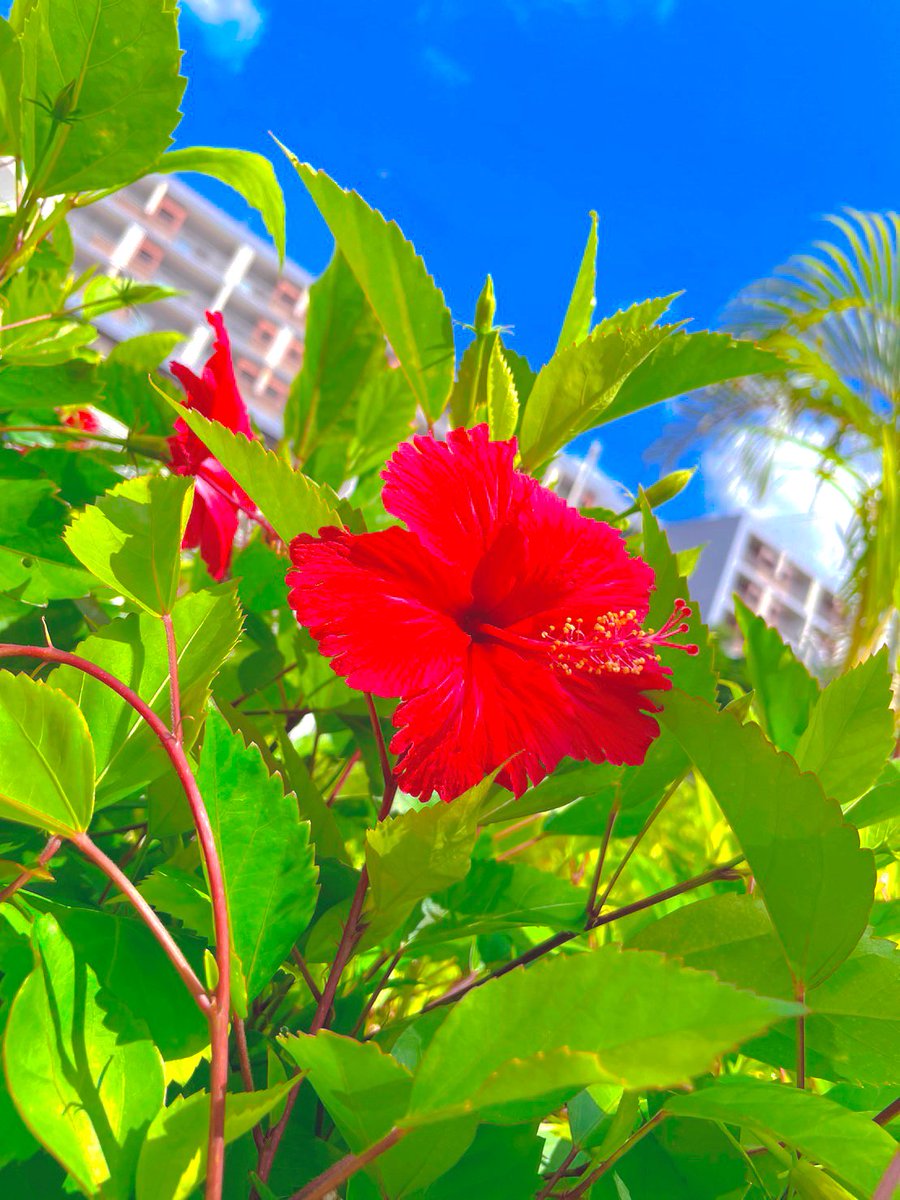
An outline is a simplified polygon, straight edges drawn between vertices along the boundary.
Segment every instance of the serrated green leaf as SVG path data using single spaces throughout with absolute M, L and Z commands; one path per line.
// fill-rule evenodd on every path
M 380 822 L 366 837 L 366 857 L 371 889 L 366 943 L 376 942 L 403 923 L 420 900 L 455 883 L 467 874 L 477 831 L 480 808 L 498 772 L 494 773 L 462 795 L 451 805 L 439 804 L 426 808 L 412 808 L 403 813 Z
M 491 438 L 498 440 L 506 440 L 514 435 L 518 423 L 519 405 L 513 377 L 498 340 L 494 345 L 488 363 L 488 381 L 486 416 Z
M 824 1097 L 791 1087 L 743 1078 L 719 1078 L 714 1085 L 689 1095 L 670 1097 L 665 1104 L 666 1109 L 678 1116 L 707 1119 L 738 1126 L 752 1132 L 772 1135 L 830 1171 L 861 1200 L 869 1200 L 894 1152 L 895 1142 L 888 1133 L 859 1113 L 853 1113 Z
M 839 805 L 825 795 L 814 776 L 801 774 L 795 762 L 766 741 L 757 725 L 741 725 L 731 713 L 718 711 L 703 701 L 673 691 L 660 720 L 674 734 L 708 784 L 737 837 L 756 878 L 793 974 L 809 988 L 824 979 L 850 954 L 864 930 L 873 901 L 874 863 L 871 852 L 861 849 L 857 832 L 843 821 Z
M 270 161 L 264 156 L 247 150 L 210 147 L 187 147 L 170 151 L 162 156 L 153 166 L 154 173 L 198 173 L 213 177 L 239 193 L 260 215 L 277 249 L 279 262 L 283 263 L 285 252 L 285 210 L 283 194 Z
M 779 749 L 792 753 L 809 722 L 809 717 L 819 695 L 818 685 L 775 628 L 768 626 L 763 618 L 753 613 L 739 597 L 734 596 L 735 614 L 744 639 L 744 651 L 754 695 L 754 703 L 767 734 Z
M 256 504 L 283 541 L 288 543 L 299 533 L 316 533 L 325 526 L 342 525 L 344 507 L 330 487 L 317 484 L 264 446 L 262 442 L 232 432 L 219 422 L 208 420 L 195 410 L 173 403 L 173 408 Z
M 596 424 L 604 424 L 631 414 L 652 405 L 719 382 L 754 374 L 778 374 L 785 370 L 784 360 L 750 342 L 735 339 L 726 334 L 703 331 L 695 333 L 677 332 L 661 343 L 632 373 L 611 402 L 599 414 Z
M 847 820 L 859 829 L 878 823 L 900 817 L 900 763 L 893 758 L 884 767 L 874 787 L 857 801 L 846 813 Z
M 0 410 L 22 412 L 52 411 L 61 406 L 76 405 L 81 407 L 99 405 L 102 395 L 99 375 L 94 364 L 77 360 L 49 365 L 20 365 L 13 363 L 0 366 Z
M 124 482 L 75 516 L 65 534 L 66 543 L 79 561 L 103 583 L 130 599 L 148 612 L 160 615 L 170 613 L 176 597 L 180 573 L 181 543 L 192 503 L 192 480 L 183 477 L 143 476 Z
M 891 681 L 886 647 L 830 682 L 818 698 L 806 729 L 796 745 L 794 756 L 801 770 L 816 773 L 825 792 L 842 803 L 856 799 L 875 782 L 895 744 Z
M 591 223 L 588 238 L 562 327 L 557 345 L 557 351 L 562 350 L 583 340 L 589 333 L 595 307 L 596 271 L 598 216 L 594 210 L 589 215 Z
M 60 667 L 52 675 L 54 683 L 77 702 L 92 732 L 97 762 L 97 803 L 101 808 L 133 793 L 169 770 L 169 762 L 156 737 L 130 705 L 100 681 L 70 667 Z M 177 599 L 172 614 L 178 663 L 184 738 L 190 748 L 200 731 L 213 676 L 234 648 L 240 631 L 241 619 L 232 584 L 226 584 Z M 130 685 L 168 725 L 171 717 L 167 644 L 162 623 L 151 614 L 135 614 L 110 622 L 77 646 L 77 653 Z
M 208 810 L 220 856 L 234 946 L 243 968 L 247 1000 L 252 1001 L 267 984 L 305 930 L 315 909 L 317 893 L 317 872 L 309 839 L 309 824 L 299 820 L 295 797 L 286 795 L 280 777 L 270 775 L 258 750 L 231 732 L 223 717 L 214 708 L 207 717 L 198 783 Z
M 92 969 L 76 957 L 72 946 L 51 915 L 39 917 L 34 926 L 36 965 L 13 1002 L 3 1043 L 4 1069 L 16 1107 L 27 1126 L 75 1180 L 84 1194 L 126 1200 L 131 1197 L 140 1141 L 163 1103 L 164 1081 L 161 1057 L 153 1043 L 141 1037 L 123 1038 L 115 1029 L 119 1015 L 108 992 L 103 993 Z
M 467 994 L 455 1005 L 427 1049 L 414 1083 L 409 1117 L 419 1121 L 449 1110 L 475 1111 L 488 1091 L 495 1114 L 507 1079 L 503 1103 L 516 1104 L 545 1094 L 548 1065 L 558 1054 L 581 1072 L 581 1087 L 598 1082 L 618 1082 L 636 1088 L 675 1086 L 708 1069 L 717 1056 L 797 1009 L 795 1005 L 740 992 L 708 975 L 688 971 L 653 954 L 621 951 L 617 946 L 609 946 L 584 954 L 545 960 L 525 970 L 514 971 Z M 540 1058 L 535 1085 L 529 1084 L 527 1064 Z M 567 1080 L 573 1094 L 580 1089 L 574 1070 Z M 460 1046 L 478 1046 L 478 1055 L 461 1055 Z M 602 997 L 602 1003 L 585 1004 L 584 997 Z
M 94 750 L 88 726 L 76 705 L 57 688 L 33 681 L 28 676 L 1 671 L 0 677 L 0 814 L 6 819 L 64 836 L 86 830 L 90 824 L 94 801 Z
M 311 195 L 375 313 L 424 414 L 433 422 L 442 414 L 454 381 L 454 347 L 451 317 L 443 297 L 411 243 L 405 239 L 398 226 L 367 205 L 357 193 L 343 190 L 323 172 L 301 162 L 285 150 Z
M 572 438 L 597 424 L 628 376 L 672 333 L 671 327 L 651 326 L 638 330 L 607 330 L 599 326 L 577 346 L 557 352 L 539 373 L 524 408 L 519 435 L 519 445 L 523 469 L 535 474 Z
M 210 1098 L 207 1092 L 197 1092 L 185 1099 L 180 1096 L 158 1114 L 149 1129 L 140 1152 L 136 1183 L 136 1200 L 188 1200 L 206 1176 Z M 227 1146 L 252 1129 L 281 1101 L 296 1081 L 287 1081 L 269 1089 L 229 1095 L 225 1113 L 224 1140 Z
M 352 1151 L 361 1151 L 384 1136 L 407 1111 L 412 1084 L 411 1072 L 372 1043 L 362 1043 L 324 1031 L 313 1037 L 301 1034 L 279 1039 L 283 1048 L 304 1072 Z M 372 1173 L 391 1197 L 399 1200 L 432 1182 L 450 1168 L 468 1148 L 475 1131 L 475 1121 L 465 1116 L 413 1132 L 373 1163 Z
M 343 255 L 337 249 L 327 269 L 311 287 L 306 322 L 303 364 L 289 391 L 284 418 L 285 436 L 299 462 L 304 463 L 322 442 L 351 437 L 355 427 L 355 411 L 362 385 L 386 365 L 384 335 L 365 295 Z
M 35 0 L 26 13 L 23 41 L 23 91 L 28 102 L 23 109 L 22 145 L 26 174 L 42 195 L 105 189 L 126 184 L 149 170 L 169 144 L 180 115 L 178 108 L 186 81 L 177 73 L 180 59 L 175 6 L 155 0 L 60 0 Z

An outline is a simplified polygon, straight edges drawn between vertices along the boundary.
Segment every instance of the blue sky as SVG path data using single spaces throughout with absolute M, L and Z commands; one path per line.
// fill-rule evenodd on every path
M 494 276 L 499 322 L 514 327 L 513 345 L 539 365 L 554 345 L 587 231 L 589 209 L 600 212 L 599 313 L 683 288 L 676 315 L 713 328 L 736 290 L 825 233 L 817 218 L 846 204 L 873 210 L 900 205 L 900 5 L 894 0 L 443 0 L 373 5 L 362 0 L 316 4 L 286 0 L 187 0 L 182 30 L 189 87 L 178 143 L 235 145 L 271 153 L 267 130 L 399 222 L 439 281 L 457 320 L 469 321 L 485 272 Z M 659 409 L 604 431 L 602 465 L 631 488 L 658 477 L 659 466 L 643 457 L 667 416 Z M 324 268 L 331 239 L 297 180 L 278 164 L 289 202 L 289 254 L 313 272 Z M 703 487 L 696 482 L 670 515 L 693 513 L 703 506 Z M 243 217 L 241 202 L 195 177 L 196 186 Z

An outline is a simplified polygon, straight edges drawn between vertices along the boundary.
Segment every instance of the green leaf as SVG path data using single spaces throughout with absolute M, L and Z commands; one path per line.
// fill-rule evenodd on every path
M 19 991 L 11 1009 L 4 1039 L 4 1068 L 14 1102 L 24 1122 L 43 1145 L 62 1164 L 85 1194 L 127 1200 L 131 1195 L 140 1141 L 164 1101 L 163 1065 L 158 1050 L 150 1041 L 132 1036 L 129 1040 L 115 1029 L 121 1018 L 108 993 L 103 993 L 92 969 L 75 956 L 72 946 L 51 915 L 39 917 L 34 926 L 36 966 Z
M 361 387 L 386 364 L 384 336 L 366 297 L 343 255 L 336 249 L 328 268 L 310 289 L 305 336 L 303 365 L 290 388 L 284 416 L 285 435 L 298 459 L 304 463 L 322 442 L 351 436 L 355 427 L 355 413 Z
M 591 225 L 586 245 L 557 345 L 557 352 L 582 341 L 589 333 L 596 302 L 595 292 L 596 284 L 596 271 L 598 216 L 595 211 L 591 211 L 590 216 Z
M 860 848 L 857 831 L 843 822 L 839 806 L 825 795 L 815 777 L 801 773 L 793 760 L 766 741 L 757 725 L 741 725 L 732 714 L 717 711 L 703 701 L 674 692 L 667 699 L 661 721 L 676 736 L 697 769 L 705 779 L 740 842 L 758 884 L 794 975 L 809 988 L 824 979 L 850 954 L 864 930 L 872 904 L 874 881 L 873 854 Z
M 305 184 L 378 319 L 423 412 L 432 423 L 441 415 L 449 397 L 454 377 L 454 344 L 451 318 L 442 295 L 414 248 L 394 222 L 388 222 L 355 192 L 343 190 L 323 172 L 301 162 L 285 150 Z
M 175 602 L 180 574 L 181 543 L 193 500 L 192 481 L 185 477 L 142 476 L 122 483 L 75 517 L 66 532 L 66 543 L 75 555 L 100 581 L 133 601 L 148 612 L 161 615 L 170 613 Z
M 97 369 L 93 363 L 74 361 L 41 366 L 8 363 L 0 367 L 0 410 L 22 412 L 52 411 L 61 406 L 75 405 L 82 407 L 100 404 L 102 394 Z
M 498 440 L 506 440 L 514 435 L 518 422 L 519 404 L 513 377 L 498 340 L 494 345 L 488 362 L 486 416 L 491 438 Z
M 427 808 L 411 808 L 404 813 L 381 822 L 366 836 L 366 857 L 371 889 L 366 943 L 376 942 L 404 923 L 420 900 L 464 878 L 468 872 L 482 803 L 496 776 L 496 772 L 462 795 L 451 805 L 437 804 Z
M 1 671 L 0 676 L 0 779 L 0 816 L 66 837 L 88 829 L 92 815 L 94 799 L 94 751 L 88 726 L 76 705 L 57 688 L 33 681 L 28 676 Z
M 801 735 L 808 725 L 810 714 L 819 696 L 819 686 L 802 663 L 796 659 L 790 647 L 782 639 L 777 629 L 768 626 L 761 616 L 757 615 L 736 595 L 734 599 L 735 614 L 744 638 L 744 649 L 750 681 L 754 691 L 754 702 L 769 738 L 782 750 L 793 752 Z
M 97 766 L 97 801 L 100 808 L 135 792 L 169 770 L 169 760 L 154 734 L 129 704 L 101 682 L 71 667 L 59 667 L 52 677 L 54 684 L 77 702 L 92 732 Z M 240 615 L 232 583 L 180 597 L 172 609 L 185 739 L 189 748 L 196 740 L 206 708 L 212 678 L 233 649 L 240 631 Z M 110 622 L 77 646 L 77 653 L 127 683 L 168 725 L 170 718 L 169 668 L 165 632 L 159 619 L 149 614 L 134 614 Z
M 851 1112 L 826 1098 L 807 1091 L 751 1079 L 728 1077 L 716 1080 L 714 1085 L 689 1095 L 670 1097 L 665 1104 L 666 1110 L 678 1116 L 707 1119 L 738 1126 L 753 1133 L 774 1136 L 830 1171 L 861 1200 L 869 1200 L 893 1154 L 896 1144 L 888 1133 L 861 1114 Z
M 317 872 L 309 839 L 309 824 L 299 820 L 295 797 L 285 794 L 281 779 L 268 773 L 259 751 L 231 732 L 224 719 L 214 708 L 207 717 L 202 757 L 197 782 L 208 809 L 221 860 L 234 947 L 242 965 L 248 1001 L 252 1001 L 267 984 L 305 930 L 315 909 L 317 893 Z
M 695 333 L 677 332 L 660 344 L 629 377 L 613 400 L 604 408 L 596 423 L 606 423 L 631 414 L 658 402 L 727 380 L 755 374 L 778 374 L 785 370 L 785 362 L 770 352 L 759 348 L 751 342 L 734 339 L 726 334 L 703 331 Z
M 207 1167 L 207 1146 L 210 1104 L 209 1093 L 198 1092 L 185 1099 L 180 1096 L 158 1114 L 148 1131 L 141 1150 L 137 1169 L 136 1200 L 188 1200 L 205 1178 Z M 224 1134 L 225 1145 L 230 1144 L 255 1127 L 286 1095 L 296 1081 L 287 1080 L 271 1088 L 247 1093 L 236 1092 L 229 1095 L 226 1107 Z
M 29 181 L 41 196 L 111 188 L 130 182 L 149 170 L 169 144 L 180 115 L 178 108 L 186 81 L 177 73 L 180 59 L 175 6 L 154 0 L 37 0 L 28 8 L 23 37 L 24 80 L 23 155 Z
M 713 1122 L 671 1118 L 640 1139 L 601 1181 L 605 1186 L 592 1189 L 591 1200 L 619 1200 L 619 1195 L 627 1195 L 632 1200 L 721 1200 L 745 1197 L 747 1182 L 746 1158 L 729 1134 Z
M 414 1083 L 410 1115 L 420 1121 L 447 1111 L 473 1111 L 489 1105 L 496 1114 L 525 1100 L 561 1099 L 558 1084 L 547 1085 L 551 1071 L 559 1068 L 567 1095 L 596 1082 L 619 1082 L 630 1088 L 673 1087 L 710 1068 L 716 1057 L 798 1008 L 786 1002 L 760 998 L 718 982 L 715 977 L 685 970 L 653 954 L 621 951 L 617 946 L 609 946 L 588 953 L 546 960 L 496 979 L 462 997 L 442 1024 L 425 1053 Z M 462 1054 L 459 1047 L 478 1047 L 478 1054 Z M 602 1003 L 585 1003 L 585 997 L 602 997 Z
M 342 503 L 328 486 L 317 484 L 265 447 L 263 443 L 232 432 L 219 422 L 208 420 L 195 410 L 172 403 L 179 415 L 252 499 L 283 541 L 288 544 L 299 533 L 318 533 L 324 526 L 344 524 Z
M 579 344 L 557 352 L 539 373 L 527 401 L 521 421 L 519 444 L 523 470 L 536 474 L 572 438 L 597 424 L 628 376 L 665 339 L 671 335 L 671 327 L 651 326 L 638 330 L 618 329 L 608 330 L 600 325 Z
M 102 911 L 53 905 L 51 911 L 79 956 L 96 975 L 101 986 L 114 994 L 136 1020 L 144 1022 L 164 1061 L 180 1059 L 197 1053 L 210 1043 L 207 1022 L 148 927 L 136 918 L 118 916 Z M 196 955 L 193 965 L 200 970 L 200 956 Z
M 9 22 L 3 19 L 0 25 L 0 146 L 4 155 L 19 157 L 20 153 L 20 132 L 22 113 L 22 51 L 21 42 Z
M 23 456 L 11 451 L 0 452 L 0 591 L 27 604 L 45 604 L 52 600 L 84 596 L 92 586 L 92 577 L 81 568 L 61 538 L 68 512 L 59 498 L 53 481 L 43 476 L 34 457 L 48 451 L 34 450 Z M 70 460 L 71 452 L 62 451 Z
M 171 434 L 173 422 L 171 410 L 160 392 L 175 397 L 174 383 L 159 374 L 150 379 L 172 351 L 184 339 L 181 333 L 159 331 L 135 336 L 115 344 L 98 368 L 104 392 L 98 406 L 136 433 L 162 437 Z
M 279 262 L 283 263 L 285 252 L 285 210 L 283 194 L 271 162 L 264 156 L 247 150 L 206 147 L 189 147 L 170 151 L 162 156 L 153 167 L 154 173 L 200 173 L 217 179 L 239 193 L 260 215 L 277 249 Z
M 541 1143 L 531 1125 L 504 1127 L 480 1124 L 471 1146 L 455 1166 L 431 1185 L 426 1194 L 428 1200 L 460 1200 L 461 1196 L 488 1197 L 492 1200 L 522 1200 L 533 1196 L 538 1186 L 538 1172 L 541 1155 Z
M 412 1088 L 411 1072 L 371 1042 L 363 1043 L 325 1031 L 313 1037 L 301 1034 L 279 1039 L 283 1048 L 303 1071 L 352 1151 L 358 1152 L 382 1138 L 406 1113 Z M 372 1173 L 394 1200 L 398 1200 L 441 1176 L 459 1159 L 471 1143 L 475 1128 L 474 1120 L 463 1117 L 409 1133 L 404 1140 L 373 1162 Z
M 900 763 L 893 759 L 886 763 L 874 787 L 857 801 L 846 813 L 847 819 L 858 829 L 900 817 Z
M 886 647 L 844 674 L 831 681 L 818 698 L 806 729 L 796 746 L 794 756 L 801 770 L 815 773 L 826 793 L 842 803 L 856 799 L 875 782 L 895 744 L 891 680 Z

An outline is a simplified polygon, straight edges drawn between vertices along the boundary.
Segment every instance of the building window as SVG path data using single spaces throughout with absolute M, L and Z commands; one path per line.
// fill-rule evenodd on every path
M 156 273 L 165 256 L 165 251 L 148 237 L 144 237 L 138 245 L 129 262 L 129 269 L 134 276 L 141 279 L 149 279 Z
M 303 344 L 297 339 L 292 339 L 283 354 L 281 364 L 284 368 L 292 372 L 298 371 L 302 364 L 304 349 Z
M 272 376 L 264 389 L 263 396 L 270 406 L 276 409 L 280 409 L 286 399 L 288 391 L 288 385 L 282 380 L 276 376 Z
M 257 381 L 260 374 L 260 368 L 250 360 L 242 358 L 235 363 L 235 374 L 239 389 L 243 391 L 252 391 Z
M 263 319 L 259 319 L 256 324 L 251 335 L 251 342 L 253 346 L 263 352 L 268 351 L 277 336 L 277 326 L 270 321 Z
M 169 236 L 175 236 L 181 228 L 187 216 L 187 210 L 169 196 L 164 194 L 157 206 L 150 214 L 155 224 Z
M 288 314 L 293 315 L 298 302 L 301 296 L 301 291 L 299 287 L 287 280 L 283 279 L 276 284 L 271 297 L 271 306 L 277 311 Z

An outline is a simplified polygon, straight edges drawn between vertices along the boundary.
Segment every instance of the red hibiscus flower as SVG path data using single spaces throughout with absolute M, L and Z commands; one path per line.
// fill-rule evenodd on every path
M 334 527 L 298 537 L 291 543 L 290 604 L 349 686 L 385 697 L 402 697 L 393 717 L 398 783 L 409 794 L 450 800 L 505 763 L 498 780 L 519 795 L 569 757 L 596 762 L 639 764 L 659 730 L 647 692 L 671 687 L 657 651 L 686 629 L 687 606 L 680 600 L 668 623 L 656 633 L 642 629 L 654 580 L 652 568 L 626 552 L 621 535 L 606 524 L 585 517 L 515 467 L 516 441 L 489 441 L 487 426 L 452 431 L 444 443 L 428 435 L 400 445 L 385 469 L 384 507 L 407 525 L 358 536 Z
M 170 468 L 175 474 L 195 476 L 194 500 L 182 544 L 185 549 L 200 548 L 201 555 L 214 579 L 221 580 L 228 571 L 241 510 L 258 520 L 258 514 L 252 501 L 180 417 L 175 424 L 175 432 L 168 440 L 171 457 Z M 253 438 L 247 410 L 237 386 L 232 363 L 230 344 L 221 313 L 206 312 L 206 317 L 216 334 L 213 351 L 200 377 L 183 364 L 172 362 L 172 371 L 185 389 L 188 407 L 246 437 Z
M 101 429 L 99 419 L 91 408 L 66 408 L 58 410 L 63 425 L 88 432 L 97 432 Z

